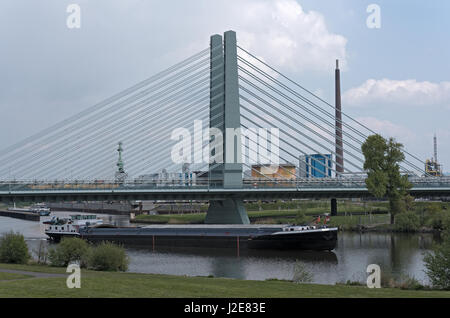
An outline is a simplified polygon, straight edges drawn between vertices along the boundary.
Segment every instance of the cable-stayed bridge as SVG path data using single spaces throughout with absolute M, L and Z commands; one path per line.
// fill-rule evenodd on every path
M 207 221 L 211 223 L 248 223 L 242 200 L 247 199 L 298 198 L 326 197 L 331 199 L 370 196 L 365 186 L 361 145 L 369 135 L 377 133 L 340 110 L 340 83 L 338 65 L 336 71 L 336 104 L 332 105 L 269 65 L 264 60 L 238 45 L 234 31 L 228 31 L 223 35 L 212 35 L 209 47 L 141 82 L 71 117 L 0 151 L 0 197 L 1 201 L 22 200 L 40 201 L 61 200 L 133 200 L 188 199 L 211 200 Z M 405 159 L 400 166 L 401 172 L 408 175 L 413 187 L 410 194 L 417 196 L 450 196 L 450 178 L 424 175 L 424 161 L 405 150 Z M 118 161 L 117 145 L 121 141 Z

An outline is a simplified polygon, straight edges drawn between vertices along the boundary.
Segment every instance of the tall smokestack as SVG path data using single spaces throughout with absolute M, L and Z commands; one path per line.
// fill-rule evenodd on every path
M 437 156 L 437 138 L 435 133 L 434 137 L 433 142 L 434 140 L 434 160 L 437 164 L 438 161 Z
M 336 154 L 336 171 L 337 177 L 344 172 L 343 150 L 342 133 L 342 126 L 341 103 L 340 80 L 340 73 L 338 60 L 336 60 L 335 81 L 335 130 L 336 138 L 335 142 L 336 148 L 335 152 Z

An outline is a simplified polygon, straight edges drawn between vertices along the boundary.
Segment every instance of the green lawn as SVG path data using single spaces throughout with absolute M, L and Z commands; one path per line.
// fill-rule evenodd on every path
M 81 289 L 67 289 L 65 277 L 24 279 L 13 281 L 0 281 L 0 297 L 165 297 L 169 298 L 178 297 L 224 297 L 228 298 L 239 297 L 270 297 L 274 298 L 297 297 L 450 297 L 450 291 L 414 291 L 388 288 L 374 289 L 358 286 L 305 284 L 297 284 L 286 281 L 248 281 L 232 279 L 144 274 L 103 272 L 88 271 L 82 270 L 81 283 Z M 65 273 L 65 268 L 53 268 L 44 266 L 24 265 L 12 265 L 0 264 L 0 268 L 13 268 L 17 270 L 22 270 L 58 273 Z

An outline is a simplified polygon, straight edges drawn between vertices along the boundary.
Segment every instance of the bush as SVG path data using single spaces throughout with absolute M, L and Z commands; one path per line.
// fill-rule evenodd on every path
M 54 248 L 49 250 L 48 257 L 51 265 L 60 267 L 65 266 L 72 262 L 78 262 L 80 265 L 80 267 L 86 267 L 86 261 L 88 258 L 89 250 L 89 246 L 87 242 L 82 239 L 78 238 L 63 238 L 59 244 Z
M 443 230 L 450 229 L 450 213 L 447 211 L 441 209 L 440 207 L 434 205 L 429 207 L 428 207 L 426 211 L 427 215 L 427 225 L 432 227 L 433 229 L 438 230 Z
M 432 253 L 429 252 L 425 254 L 424 260 L 426 269 L 426 273 L 434 287 L 445 289 L 450 289 L 450 238 L 447 237 L 445 241 L 440 245 L 435 246 Z
M 420 219 L 418 215 L 416 213 L 412 212 L 405 212 L 397 215 L 395 221 L 395 229 L 398 231 L 406 232 L 410 232 L 418 230 L 420 227 Z
M 23 235 L 19 233 L 10 232 L 2 235 L 0 239 L 0 262 L 6 263 L 25 264 L 29 262 L 30 256 L 28 248 Z
M 88 266 L 89 268 L 94 270 L 109 271 L 126 271 L 128 268 L 129 259 L 122 247 L 109 242 L 103 242 L 99 245 L 93 249 L 89 257 Z
M 302 210 L 299 210 L 295 218 L 295 224 L 302 225 L 306 225 L 304 224 L 308 223 L 309 219 Z

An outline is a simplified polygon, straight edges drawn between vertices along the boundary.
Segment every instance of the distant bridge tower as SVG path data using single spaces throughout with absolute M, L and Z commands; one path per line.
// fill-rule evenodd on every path
M 127 174 L 124 169 L 124 164 L 122 158 L 122 154 L 123 150 L 122 146 L 122 142 L 119 142 L 118 144 L 118 148 L 117 150 L 119 154 L 119 157 L 116 165 L 118 169 L 117 170 L 115 174 L 115 181 L 118 183 L 123 183 L 127 177 Z
M 210 186 L 226 188 L 242 188 L 242 164 L 240 126 L 240 112 L 236 33 L 232 31 L 224 32 L 224 38 L 220 35 L 212 35 L 210 41 L 210 64 L 211 68 L 210 79 L 210 128 L 217 128 L 222 132 L 223 142 L 217 153 L 210 153 L 218 162 L 211 163 L 209 169 Z M 222 200 L 211 200 L 205 222 L 209 224 L 250 224 L 249 219 L 242 200 L 239 196 Z

